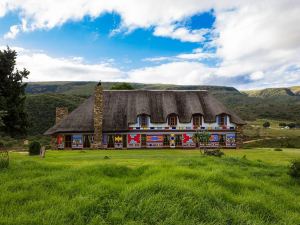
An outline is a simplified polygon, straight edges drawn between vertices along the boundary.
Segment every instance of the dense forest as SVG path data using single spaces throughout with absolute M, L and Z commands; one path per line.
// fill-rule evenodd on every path
M 300 94 L 294 90 L 300 90 L 296 87 L 290 88 L 275 88 L 256 91 L 249 91 L 241 92 L 232 87 L 212 86 L 182 86 L 174 85 L 152 84 L 146 84 L 132 83 L 131 86 L 135 89 L 151 89 L 158 90 L 162 89 L 187 90 L 208 90 L 226 105 L 240 115 L 244 120 L 253 120 L 261 118 L 266 119 L 284 120 L 294 122 L 300 122 Z M 28 83 L 26 90 L 27 95 L 26 102 L 26 109 L 30 123 L 28 133 L 31 135 L 41 134 L 54 124 L 55 118 L 55 108 L 59 106 L 65 106 L 69 108 L 69 112 L 73 110 L 89 96 L 93 93 L 96 82 L 44 82 L 42 83 Z M 104 89 L 109 89 L 117 83 L 103 82 Z

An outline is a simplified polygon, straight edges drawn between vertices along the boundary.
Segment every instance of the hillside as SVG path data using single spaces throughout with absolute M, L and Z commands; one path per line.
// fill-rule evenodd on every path
M 56 93 L 72 95 L 88 96 L 92 94 L 95 86 L 98 82 L 29 82 L 26 89 L 26 93 L 31 94 L 35 94 Z M 239 91 L 233 87 L 217 86 L 193 85 L 183 85 L 161 84 L 149 84 L 135 83 L 131 83 L 134 89 L 155 90 L 209 90 L 214 93 L 221 92 L 230 92 L 239 93 Z M 112 85 L 116 84 L 116 82 L 102 82 L 104 89 L 110 89 Z
M 167 90 L 171 89 L 178 90 L 208 90 L 228 107 L 234 111 L 245 120 L 267 119 L 282 120 L 296 122 L 300 122 L 300 96 L 295 94 L 300 87 L 286 88 L 277 88 L 254 91 L 241 92 L 232 87 L 214 86 L 194 86 L 192 85 L 186 86 L 158 84 L 147 84 L 133 83 L 134 89 L 140 89 Z M 28 94 L 26 102 L 26 109 L 29 115 L 29 119 L 31 123 L 29 130 L 29 134 L 41 134 L 54 124 L 55 116 L 55 107 L 60 106 L 67 106 L 71 111 L 93 93 L 96 82 L 44 82 L 40 83 L 29 83 L 26 90 Z M 104 89 L 108 89 L 115 83 L 109 82 L 103 82 Z

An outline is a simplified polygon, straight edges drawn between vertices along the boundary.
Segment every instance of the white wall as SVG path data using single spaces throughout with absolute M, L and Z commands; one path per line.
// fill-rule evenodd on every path
M 152 127 L 156 128 L 160 127 L 164 128 L 165 127 L 169 127 L 168 122 L 162 123 L 151 123 L 150 118 L 151 117 L 147 116 L 148 124 L 148 128 Z M 202 123 L 201 127 L 205 127 L 205 129 L 220 129 L 220 127 L 217 123 L 217 121 L 213 123 L 206 123 L 205 124 L 204 119 L 202 116 Z M 176 128 L 181 129 L 179 128 L 186 129 L 186 127 L 191 127 L 192 130 L 193 128 L 193 119 L 191 119 L 191 122 L 187 123 L 180 123 L 178 117 L 177 120 L 178 122 Z M 230 118 L 231 117 L 227 116 L 227 127 L 234 127 L 235 129 L 236 125 L 233 123 L 231 123 Z M 133 124 L 129 124 L 129 127 L 136 128 L 136 127 L 140 127 L 139 120 L 137 117 L 137 122 Z

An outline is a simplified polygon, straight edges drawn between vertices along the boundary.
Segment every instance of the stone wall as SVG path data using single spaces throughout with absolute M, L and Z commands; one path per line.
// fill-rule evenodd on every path
M 99 149 L 97 148 L 102 148 L 102 133 L 103 115 L 103 88 L 100 82 L 99 82 L 95 89 L 94 96 L 95 94 L 94 107 L 94 142 L 92 146 L 92 148 Z
M 61 122 L 68 114 L 68 108 L 66 107 L 56 107 L 56 120 L 55 124 L 57 124 Z

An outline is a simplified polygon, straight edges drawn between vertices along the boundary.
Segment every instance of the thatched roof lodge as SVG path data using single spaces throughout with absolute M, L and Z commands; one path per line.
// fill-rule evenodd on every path
M 95 89 L 95 93 L 70 114 L 68 114 L 66 109 L 62 108 L 57 108 L 56 124 L 44 133 L 53 137 L 53 143 L 56 148 L 129 148 L 154 147 L 158 148 L 173 147 L 196 147 L 196 143 L 192 141 L 193 134 L 198 131 L 205 131 L 211 134 L 209 146 L 213 147 L 221 145 L 225 147 L 234 147 L 241 145 L 241 128 L 246 123 L 233 112 L 227 108 L 207 91 L 187 91 L 169 90 L 165 91 L 133 90 L 115 91 L 117 90 L 104 91 L 99 84 Z

